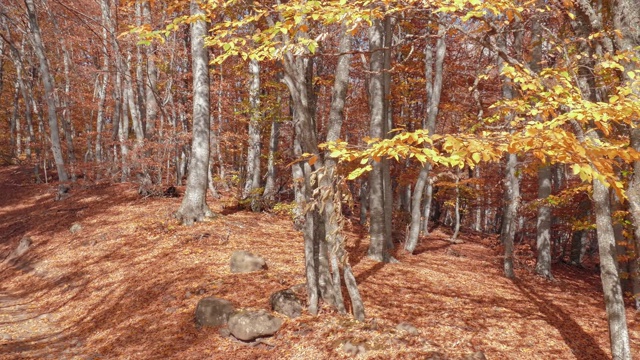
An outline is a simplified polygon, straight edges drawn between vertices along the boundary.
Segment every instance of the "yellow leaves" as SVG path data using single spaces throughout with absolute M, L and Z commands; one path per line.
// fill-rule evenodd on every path
M 372 170 L 372 166 L 371 165 L 367 165 L 367 166 L 355 169 L 355 170 L 350 173 L 349 174 L 347 177 L 348 180 L 353 180 L 357 178 L 363 174 L 368 172 Z

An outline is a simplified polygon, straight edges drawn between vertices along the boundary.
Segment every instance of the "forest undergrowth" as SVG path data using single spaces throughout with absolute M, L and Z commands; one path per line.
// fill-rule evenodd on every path
M 534 255 L 523 245 L 518 253 L 515 282 L 502 276 L 502 261 L 496 236 L 463 233 L 461 244 L 451 244 L 445 230 L 437 229 L 421 240 L 414 256 L 399 250 L 394 255 L 400 263 L 380 264 L 366 258 L 368 235 L 354 219 L 346 225 L 347 247 L 366 310 L 366 322 L 357 322 L 324 306 L 318 317 L 307 315 L 287 320 L 275 336 L 250 345 L 221 335 L 217 328 L 197 328 L 193 320 L 196 302 L 206 295 L 227 298 L 238 308 L 268 309 L 270 293 L 304 282 L 303 239 L 286 216 L 238 210 L 230 197 L 208 201 L 218 218 L 189 227 L 180 226 L 171 216 L 180 204 L 180 198 L 140 198 L 135 184 L 74 184 L 68 198 L 56 202 L 57 183 L 33 184 L 28 167 L 0 167 L 0 259 L 4 259 L 24 236 L 32 239 L 31 248 L 16 262 L 0 262 L 0 359 L 337 359 L 353 357 L 343 351 L 344 342 L 365 344 L 366 352 L 356 357 L 376 359 L 457 359 L 480 350 L 490 359 L 610 359 L 609 341 L 599 273 L 592 267 L 579 268 L 554 263 L 554 281 L 545 280 L 533 274 Z M 229 269 L 229 258 L 234 250 L 247 250 L 265 257 L 269 269 L 247 274 L 232 274 Z M 633 353 L 640 354 L 640 317 L 628 306 L 628 317 Z M 416 335 L 395 328 L 399 323 L 410 323 L 419 330 Z

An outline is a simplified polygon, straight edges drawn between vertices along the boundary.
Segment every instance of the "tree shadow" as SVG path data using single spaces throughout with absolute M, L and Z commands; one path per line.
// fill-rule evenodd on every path
M 518 289 L 530 302 L 536 306 L 546 322 L 557 329 L 567 345 L 571 348 L 577 359 L 582 359 L 605 360 L 610 358 L 600 347 L 593 345 L 597 342 L 591 335 L 584 331 L 582 327 L 558 306 L 554 305 L 552 301 L 537 293 L 523 282 L 516 278 L 512 281 Z

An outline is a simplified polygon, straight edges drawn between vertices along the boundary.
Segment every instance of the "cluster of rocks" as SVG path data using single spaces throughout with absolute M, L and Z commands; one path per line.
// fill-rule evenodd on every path
M 274 314 L 264 310 L 236 309 L 229 300 L 213 297 L 205 297 L 198 302 L 195 313 L 195 322 L 199 326 L 217 327 L 227 325 L 226 329 L 221 330 L 222 335 L 232 335 L 237 339 L 249 342 L 257 339 L 274 335 L 282 326 L 283 320 Z M 303 301 L 299 295 L 301 286 L 292 288 L 279 291 L 270 296 L 271 309 L 287 317 L 293 318 L 302 315 Z M 231 255 L 230 267 L 231 273 L 247 273 L 267 269 L 266 261 L 262 257 L 246 251 L 236 251 Z
M 236 309 L 231 302 L 225 299 L 213 297 L 205 297 L 198 302 L 195 313 L 195 321 L 198 326 L 221 327 L 220 334 L 224 336 L 232 336 L 239 340 L 247 342 L 257 341 L 262 338 L 274 335 L 282 327 L 283 319 L 270 312 L 263 310 Z M 301 284 L 271 294 L 269 301 L 272 311 L 290 318 L 295 318 L 301 315 L 306 295 L 306 284 Z M 267 269 L 266 261 L 262 257 L 246 251 L 236 251 L 231 255 L 230 267 L 231 273 L 247 273 Z M 366 341 L 360 341 L 353 339 L 344 339 L 338 343 L 342 351 L 349 355 L 356 356 L 366 353 L 370 348 Z M 413 336 L 420 336 L 420 331 L 410 323 L 402 322 L 396 326 L 396 331 Z M 463 357 L 464 360 L 487 360 L 483 352 L 476 352 Z M 438 353 L 433 353 L 428 359 L 437 360 L 447 358 Z

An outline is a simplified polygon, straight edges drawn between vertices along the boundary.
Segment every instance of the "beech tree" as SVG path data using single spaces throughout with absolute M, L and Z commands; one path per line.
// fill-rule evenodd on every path
M 48 121 L 50 133 L 51 150 L 54 158 L 58 175 L 58 179 L 62 182 L 68 181 L 69 179 L 64 163 L 60 141 L 55 99 L 55 87 L 54 80 L 49 69 L 48 61 L 43 42 L 33 0 L 25 0 L 25 5 L 29 22 L 29 29 L 30 39 L 39 62 L 39 67 L 45 92 L 45 96 L 48 110 Z
M 210 95 L 209 72 L 209 56 L 208 51 L 205 47 L 205 37 L 207 33 L 207 23 L 204 17 L 205 13 L 200 7 L 196 0 L 191 0 L 190 7 L 191 16 L 196 19 L 190 25 L 192 65 L 193 77 L 193 110 L 192 114 L 193 122 L 193 136 L 191 148 L 191 156 L 188 169 L 187 185 L 181 206 L 174 215 L 185 225 L 190 225 L 197 221 L 201 221 L 213 214 L 206 202 L 210 149 Z

